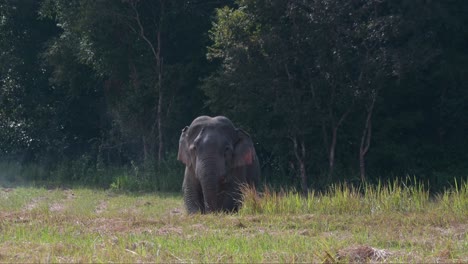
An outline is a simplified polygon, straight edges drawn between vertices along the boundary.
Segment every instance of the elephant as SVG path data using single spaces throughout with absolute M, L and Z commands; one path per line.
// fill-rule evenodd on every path
M 248 186 L 255 189 L 260 179 L 260 168 L 258 158 L 252 141 L 249 135 L 243 130 L 235 127 L 229 119 L 223 116 L 212 117 L 208 116 L 199 116 L 188 126 L 183 129 L 179 140 L 178 159 L 186 165 L 182 188 L 185 207 L 189 214 L 198 213 L 204 214 L 214 212 L 237 212 L 242 202 L 241 186 Z

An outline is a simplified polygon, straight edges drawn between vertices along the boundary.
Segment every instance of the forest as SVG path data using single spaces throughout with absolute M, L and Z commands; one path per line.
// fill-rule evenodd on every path
M 184 165 L 176 160 L 180 131 L 199 115 L 224 115 L 252 136 L 261 166 L 263 183 L 273 186 L 285 186 L 299 190 L 322 189 L 334 182 L 361 183 L 410 177 L 437 191 L 451 185 L 456 179 L 467 180 L 468 173 L 468 0 L 436 1 L 424 0 L 73 0 L 0 0 L 0 165 L 0 182 L 20 180 L 33 181 L 74 182 L 98 186 L 127 189 L 180 190 Z

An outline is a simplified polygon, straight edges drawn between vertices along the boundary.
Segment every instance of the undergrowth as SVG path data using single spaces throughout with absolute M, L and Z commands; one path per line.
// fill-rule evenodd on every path
M 174 162 L 163 162 L 159 169 L 154 162 L 141 163 L 133 162 L 126 166 L 106 165 L 98 164 L 89 161 L 87 157 L 82 158 L 70 161 L 65 161 L 51 165 L 36 163 L 0 162 L 0 186 L 44 186 L 49 188 L 53 187 L 74 186 L 82 186 L 105 189 L 110 189 L 115 191 L 138 192 L 151 192 L 155 191 L 176 192 L 180 191 L 182 183 L 183 173 L 183 166 Z
M 425 212 L 431 210 L 447 210 L 458 215 L 465 215 L 468 211 L 468 185 L 467 181 L 460 183 L 456 181 L 454 187 L 431 197 L 424 184 L 407 179 L 402 181 L 398 179 L 384 183 L 380 182 L 376 185 L 366 184 L 357 186 L 349 184 L 333 184 L 324 192 L 310 191 L 306 196 L 296 190 L 284 191 L 274 191 L 266 185 L 264 191 L 259 193 L 249 188 L 243 189 L 244 200 L 242 214 L 308 214 L 312 213 L 333 214 L 349 214 L 353 215 L 386 213 L 395 212 Z M 429 201 L 438 200 L 437 206 Z

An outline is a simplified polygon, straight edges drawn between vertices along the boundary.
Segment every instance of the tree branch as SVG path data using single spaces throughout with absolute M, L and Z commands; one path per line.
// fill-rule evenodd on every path
M 134 1 L 132 1 L 131 0 L 130 5 L 135 14 L 134 20 L 135 19 L 138 25 L 139 29 L 139 34 L 146 42 L 150 48 L 156 60 L 158 60 L 159 56 L 159 48 L 157 52 L 153 44 L 148 38 L 145 33 L 144 28 L 141 22 L 140 15 L 137 9 L 136 4 Z

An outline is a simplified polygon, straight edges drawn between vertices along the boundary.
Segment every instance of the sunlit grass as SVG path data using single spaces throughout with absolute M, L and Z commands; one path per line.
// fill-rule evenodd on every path
M 27 204 L 32 202 L 33 200 L 46 194 L 47 190 L 40 188 L 20 188 L 16 189 L 5 189 L 0 192 L 0 212 L 9 211 L 13 211 L 18 210 L 22 208 Z
M 333 184 L 324 193 L 309 192 L 306 197 L 296 190 L 275 192 L 265 186 L 265 191 L 259 195 L 248 189 L 245 190 L 245 200 L 242 212 L 248 214 L 279 214 L 290 213 L 294 214 L 303 213 L 346 214 L 369 214 L 397 212 L 423 212 L 428 210 L 432 210 L 434 205 L 446 207 L 450 206 L 456 214 L 466 212 L 466 205 L 468 200 L 466 196 L 467 188 L 465 182 L 462 187 L 456 186 L 440 195 L 438 200 L 443 201 L 440 203 L 430 203 L 431 198 L 425 186 L 421 183 L 412 183 L 408 180 L 404 181 L 395 180 L 395 181 L 373 185 L 366 184 L 359 186 L 344 184 Z
M 458 182 L 450 189 L 431 197 L 422 184 L 404 181 L 395 181 L 372 185 L 355 186 L 335 184 L 323 193 L 311 192 L 305 197 L 295 190 L 275 192 L 268 188 L 260 195 L 247 190 L 245 194 L 245 203 L 239 213 L 231 214 L 187 215 L 184 210 L 181 194 L 163 193 L 130 193 L 82 188 L 64 189 L 50 189 L 26 187 L 0 188 L 0 262 L 123 262 L 127 263 L 144 262 L 198 262 L 243 263 L 344 262 L 352 261 L 365 262 L 468 262 L 468 247 L 467 184 Z M 358 253 L 365 258 L 360 260 L 354 257 Z M 365 255 L 369 250 L 376 254 Z
M 442 193 L 437 195 L 437 200 L 440 201 L 440 207 L 438 210 L 459 215 L 460 214 L 464 214 L 464 215 L 468 214 L 468 181 L 460 183 L 456 181 L 454 187 L 450 189 L 445 191 Z

